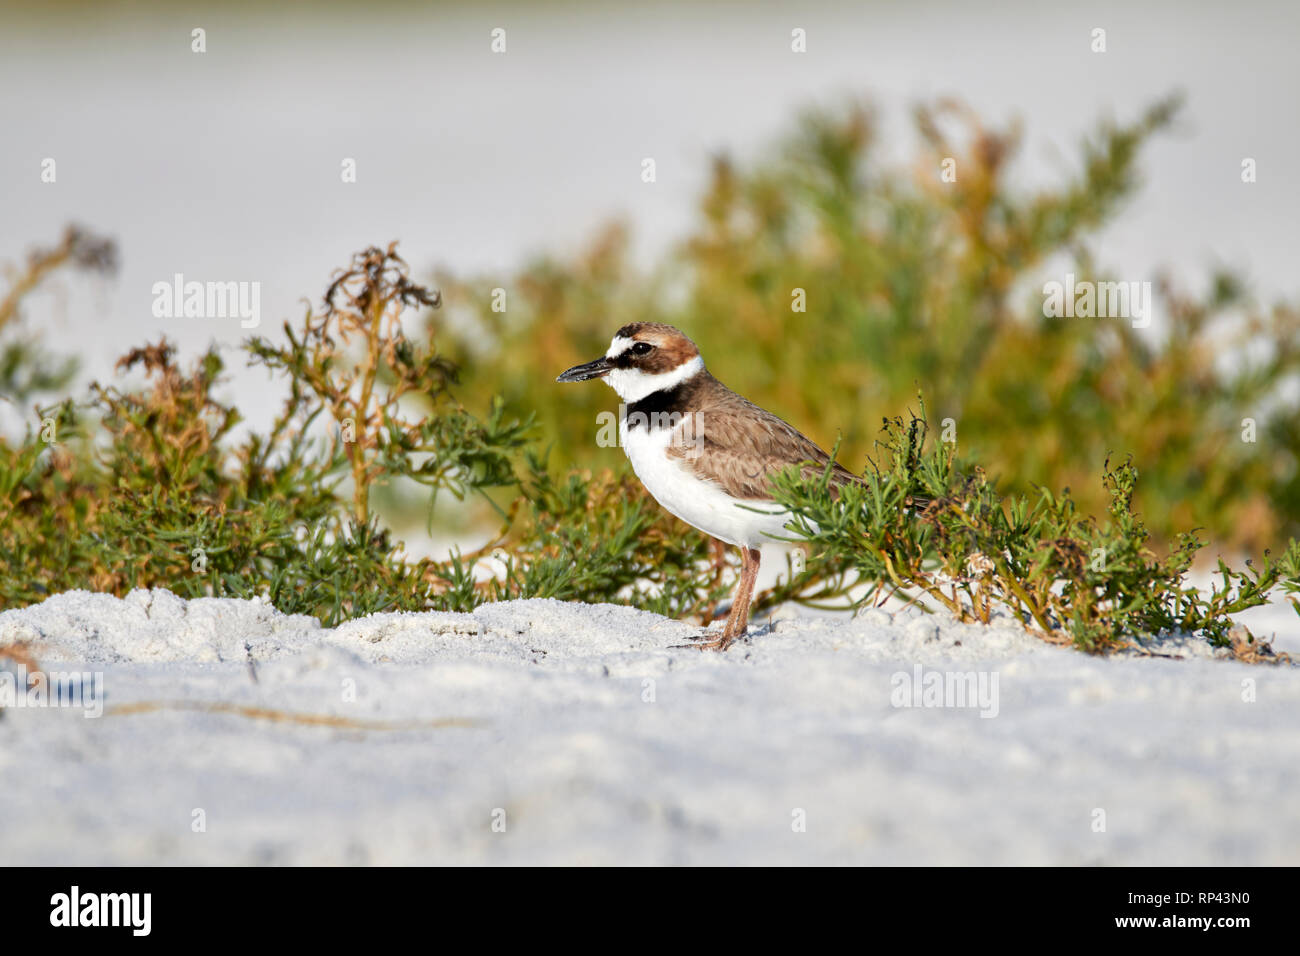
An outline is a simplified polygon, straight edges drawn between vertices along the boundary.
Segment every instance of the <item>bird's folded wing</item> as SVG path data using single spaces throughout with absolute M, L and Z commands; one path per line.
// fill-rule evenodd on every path
M 677 459 L 698 478 L 714 482 L 733 497 L 754 500 L 772 500 L 769 483 L 773 475 L 792 465 L 803 465 L 802 472 L 806 477 L 817 477 L 830 457 L 825 451 L 780 418 L 746 402 L 745 409 L 709 408 L 687 415 L 675 430 L 667 451 L 669 457 Z M 836 463 L 830 476 L 833 486 L 861 480 Z

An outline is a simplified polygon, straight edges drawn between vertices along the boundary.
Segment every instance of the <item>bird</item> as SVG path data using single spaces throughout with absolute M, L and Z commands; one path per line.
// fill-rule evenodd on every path
M 667 511 L 711 537 L 740 549 L 742 569 L 724 628 L 716 639 L 686 646 L 723 652 L 748 631 L 749 609 L 759 569 L 762 543 L 783 532 L 791 514 L 776 503 L 768 486 L 773 475 L 795 465 L 806 477 L 821 476 L 829 466 L 832 491 L 862 480 L 832 459 L 822 448 L 785 421 L 732 391 L 709 372 L 695 343 L 674 325 L 637 321 L 617 330 L 605 355 L 562 372 L 555 381 L 565 383 L 603 379 L 620 397 L 620 437 L 633 470 L 651 496 Z

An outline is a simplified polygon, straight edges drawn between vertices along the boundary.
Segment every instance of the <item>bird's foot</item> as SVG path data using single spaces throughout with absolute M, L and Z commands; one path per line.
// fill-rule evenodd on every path
M 729 643 L 729 641 L 720 638 L 710 641 L 697 643 L 677 645 L 671 645 L 669 649 L 690 649 L 702 651 L 714 650 L 715 651 L 724 651 Z
M 692 639 L 698 643 L 683 644 L 670 646 L 670 649 L 694 649 L 702 651 L 712 650 L 721 652 L 726 650 L 737 637 L 745 632 L 731 633 L 725 631 L 713 640 L 703 640 L 709 632 L 704 632 Z
M 710 634 L 706 631 L 687 638 L 693 643 L 689 643 L 674 645 L 669 645 L 669 649 L 694 649 L 699 650 L 718 649 L 715 645 L 720 644 L 721 638 L 713 640 L 705 640 Z

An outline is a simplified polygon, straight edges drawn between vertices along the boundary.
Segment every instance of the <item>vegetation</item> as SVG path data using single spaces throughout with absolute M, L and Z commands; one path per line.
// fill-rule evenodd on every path
M 0 440 L 0 600 L 7 606 L 27 603 L 79 586 L 120 594 L 137 587 L 165 587 L 184 597 L 264 595 L 284 612 L 314 614 L 329 623 L 380 610 L 469 609 L 484 601 L 527 596 L 599 601 L 649 585 L 642 606 L 680 616 L 704 613 L 725 594 L 722 562 L 707 581 L 698 581 L 693 569 L 710 554 L 701 536 L 684 532 L 627 479 L 573 473 L 557 479 L 525 437 L 529 423 L 508 417 L 499 402 L 480 420 L 458 403 L 451 390 L 458 370 L 431 346 L 412 343 L 401 332 L 400 313 L 412 305 L 436 305 L 436 294 L 410 281 L 406 265 L 393 248 L 365 250 L 330 284 L 321 313 L 309 311 L 298 329 L 286 323 L 284 346 L 256 337 L 245 344 L 251 360 L 285 376 L 289 394 L 269 433 L 229 440 L 241 413 L 212 396 L 224 362 L 211 350 L 184 372 L 166 341 L 129 351 L 117 364 L 121 371 L 143 370 L 149 385 L 135 390 L 95 385 L 84 403 L 67 401 L 37 410 L 40 420 L 16 445 Z M 459 496 L 507 486 L 515 497 L 499 536 L 484 549 L 446 561 L 412 560 L 368 507 L 371 487 L 398 478 Z M 493 553 L 506 556 L 502 575 L 475 574 L 475 565 Z M 420 399 L 418 415 L 402 407 L 408 398 Z
M 52 274 L 64 267 L 110 275 L 117 267 L 116 245 L 110 240 L 95 236 L 78 227 L 69 226 L 55 247 L 34 249 L 29 255 L 24 268 L 14 274 L 0 303 L 0 399 L 23 403 L 34 395 L 60 390 L 68 385 L 77 369 L 76 357 L 66 356 L 57 357 L 47 352 L 36 333 L 22 327 L 21 302 Z
M 847 486 L 837 497 L 828 493 L 829 468 L 820 483 L 810 484 L 792 472 L 777 479 L 775 496 L 795 513 L 793 540 L 813 541 L 815 557 L 793 584 L 832 579 L 872 582 L 862 604 L 880 596 L 918 592 L 962 619 L 988 622 L 996 610 L 1008 611 L 1046 639 L 1095 652 L 1119 649 L 1140 637 L 1178 632 L 1201 635 L 1217 646 L 1232 647 L 1239 657 L 1254 658 L 1262 652 L 1245 629 L 1234 631 L 1229 615 L 1265 603 L 1275 586 L 1292 595 L 1300 594 L 1300 541 L 1292 540 L 1277 561 L 1266 555 L 1262 567 L 1236 571 L 1219 561 L 1220 584 L 1207 596 L 1184 580 L 1203 543 L 1194 532 L 1182 534 L 1168 556 L 1159 558 L 1146 547 L 1149 534 L 1133 506 L 1138 474 L 1131 461 L 1103 468 L 1102 485 L 1111 499 L 1105 523 L 1080 514 L 1071 498 L 1041 488 L 1034 496 L 999 496 L 980 468 L 967 472 L 958 465 L 951 445 L 928 443 L 925 417 L 887 421 L 879 443 L 883 465 L 868 471 L 861 486 Z M 919 511 L 906 505 L 911 498 L 927 501 Z
M 1177 111 L 1169 101 L 1129 126 L 1105 126 L 1086 147 L 1081 172 L 1056 192 L 1016 195 L 1009 172 L 1017 138 L 987 131 L 949 106 L 917 113 L 926 154 L 911 175 L 878 166 L 869 113 L 809 116 L 782 155 L 747 172 L 719 159 L 695 234 L 653 275 L 631 269 L 623 232 L 610 231 L 576 262 L 540 261 L 511 279 L 441 277 L 439 293 L 415 281 L 394 247 L 365 249 L 329 283 L 321 304 L 274 339 L 249 339 L 245 359 L 283 380 L 287 398 L 267 433 L 239 430 L 241 411 L 215 397 L 225 360 L 214 348 L 186 365 L 165 340 L 129 350 L 114 384 L 39 407 L 21 438 L 0 441 L 0 604 L 17 607 L 74 587 L 122 594 L 135 587 L 165 587 L 184 597 L 264 595 L 283 611 L 313 614 L 328 624 L 378 610 L 469 609 L 486 601 L 525 597 L 627 602 L 668 615 L 709 620 L 733 585 L 735 557 L 654 504 L 610 449 L 594 447 L 596 415 L 613 404 L 604 389 L 554 389 L 553 374 L 604 349 L 612 329 L 633 319 L 672 321 L 695 336 L 718 375 L 828 443 L 840 426 L 839 461 L 865 468 L 863 484 L 833 495 L 826 483 L 782 475 L 775 492 L 797 515 L 790 532 L 811 554 L 757 601 L 755 611 L 786 601 L 868 604 L 898 593 L 977 621 L 1007 611 L 1045 638 L 1099 653 L 1176 631 L 1198 634 L 1251 660 L 1268 654 L 1227 617 L 1284 592 L 1300 614 L 1300 502 L 1300 415 L 1283 390 L 1300 367 L 1300 313 L 1287 305 L 1259 311 L 1232 277 L 1217 277 L 1204 301 L 1160 287 L 1166 326 L 1152 339 L 1122 321 L 1044 319 L 1039 271 L 1053 261 L 1082 279 L 1103 277 L 1085 244 L 1135 186 L 1138 148 Z M 57 267 L 111 267 L 111 245 L 72 230 L 57 249 L 33 255 L 0 304 L 0 396 L 18 403 L 65 388 L 69 370 L 16 330 L 22 297 Z M 419 489 L 431 522 L 435 500 L 472 501 L 499 529 L 482 548 L 440 559 L 411 555 L 386 524 L 381 502 L 398 488 Z M 1220 545 L 1264 551 L 1258 566 L 1219 567 L 1220 586 L 1204 594 L 1186 582 L 1204 542 L 1195 526 Z M 1215 356 L 1249 340 L 1268 357 L 1225 367 Z M 921 382 L 938 434 L 922 403 L 878 432 L 868 424 L 908 406 Z M 956 115 L 970 135 L 960 147 L 939 130 Z M 938 180 L 941 158 L 956 157 L 957 182 Z M 1244 316 L 1226 341 L 1218 321 L 1234 309 Z M 427 334 L 408 336 L 416 310 L 430 315 Z M 1258 441 L 1241 441 L 1245 418 L 1256 422 Z
M 717 158 L 692 232 L 672 257 L 646 275 L 633 269 L 626 232 L 611 228 L 573 262 L 546 258 L 511 276 L 437 277 L 450 311 L 465 318 L 444 333 L 444 348 L 475 371 L 465 393 L 477 401 L 501 395 L 509 407 L 535 409 L 560 465 L 608 466 L 608 454 L 583 426 L 611 404 L 603 389 L 572 389 L 556 396 L 549 374 L 605 351 L 612 330 L 631 320 L 665 321 L 694 337 L 716 376 L 829 447 L 839 439 L 841 461 L 859 470 L 872 450 L 880 416 L 900 413 L 922 388 L 937 432 L 983 466 L 1004 491 L 1031 495 L 1036 487 L 1070 488 L 1084 513 L 1105 514 L 1111 498 L 1098 479 L 1105 461 L 1132 457 L 1143 473 L 1136 500 L 1156 543 L 1173 548 L 1181 532 L 1196 527 L 1229 553 L 1258 553 L 1300 533 L 1300 408 L 1293 389 L 1300 374 L 1300 309 L 1294 304 L 1258 305 L 1238 276 L 1214 275 L 1198 297 L 1157 278 L 1151 289 L 1157 318 L 1146 331 L 1121 318 L 1045 318 L 1043 285 L 1072 273 L 1078 282 L 1149 278 L 1109 273 L 1095 250 L 1098 235 L 1138 188 L 1141 148 L 1177 117 L 1177 100 L 1159 102 L 1130 124 L 1101 124 L 1059 185 L 1034 191 L 1018 187 L 1018 132 L 988 130 L 952 103 L 917 110 L 921 154 L 903 170 L 883 165 L 872 113 L 864 107 L 806 115 L 774 155 L 749 167 Z M 952 158 L 956 182 L 942 181 L 943 159 Z

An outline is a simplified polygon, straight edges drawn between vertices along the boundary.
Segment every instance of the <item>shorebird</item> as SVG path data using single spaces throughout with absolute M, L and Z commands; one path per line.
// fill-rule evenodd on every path
M 664 509 L 708 535 L 741 549 L 742 570 L 725 626 L 717 639 L 690 646 L 722 651 L 747 630 L 750 604 L 760 563 L 760 544 L 784 532 L 789 513 L 776 505 L 768 487 L 771 476 L 790 465 L 800 466 L 806 476 L 821 475 L 830 459 L 823 449 L 783 420 L 733 392 L 707 371 L 696 345 L 676 327 L 657 323 L 633 323 L 618 329 L 605 356 L 564 371 L 556 381 L 573 383 L 601 377 L 619 394 L 622 444 L 637 476 Z M 830 479 L 834 487 L 861 480 L 839 464 L 833 464 Z

